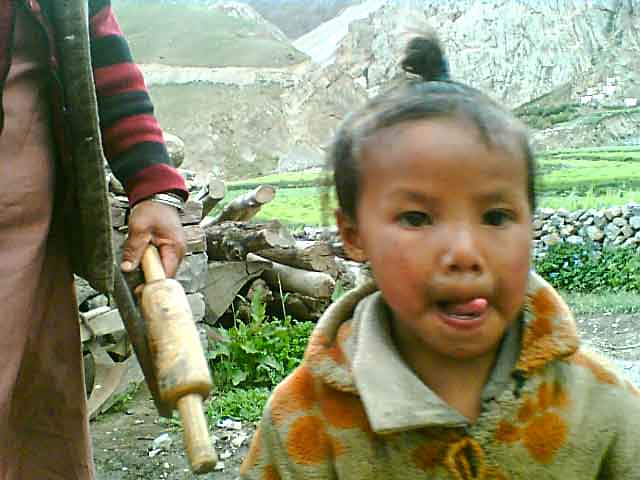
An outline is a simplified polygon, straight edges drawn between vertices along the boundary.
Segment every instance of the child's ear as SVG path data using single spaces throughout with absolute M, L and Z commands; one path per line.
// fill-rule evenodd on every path
M 367 257 L 362 247 L 361 241 L 358 229 L 355 221 L 348 216 L 341 209 L 336 209 L 335 214 L 339 233 L 342 240 L 344 249 L 349 258 L 358 262 L 365 262 Z

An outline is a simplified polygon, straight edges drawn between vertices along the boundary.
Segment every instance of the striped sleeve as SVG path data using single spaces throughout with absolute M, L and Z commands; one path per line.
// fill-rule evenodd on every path
M 92 60 L 95 80 L 104 150 L 111 169 L 125 187 L 131 205 L 155 193 L 173 191 L 187 198 L 187 191 L 184 180 L 177 170 L 171 166 L 159 123 L 154 115 L 154 109 L 140 69 L 134 62 L 127 42 L 116 20 L 109 0 L 91 0 L 90 5 L 90 25 Z

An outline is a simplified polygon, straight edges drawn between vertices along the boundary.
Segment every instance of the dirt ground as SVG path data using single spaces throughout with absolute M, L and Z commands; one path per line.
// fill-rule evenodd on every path
M 252 423 L 229 422 L 224 426 L 210 425 L 210 434 L 216 445 L 217 452 L 221 460 L 217 467 L 225 467 L 208 475 L 194 475 L 190 471 L 183 447 L 182 432 L 173 421 L 158 416 L 148 390 L 144 387 L 125 405 L 126 411 L 103 414 L 90 423 L 94 447 L 94 455 L 98 480 L 127 480 L 131 479 L 162 480 L 171 480 L 199 478 L 209 478 L 215 480 L 229 480 L 238 478 L 239 467 L 247 452 L 250 440 L 256 427 Z
M 146 388 L 142 388 L 125 407 L 127 411 L 103 414 L 91 423 L 94 444 L 96 467 L 99 480 L 131 480 L 136 479 L 159 480 L 163 479 L 172 480 L 198 478 L 190 472 L 184 453 L 181 432 L 171 421 L 159 418 Z M 640 384 L 640 315 L 605 315 L 578 319 L 578 325 L 584 341 L 617 360 L 618 364 L 635 383 Z M 201 477 L 216 480 L 231 480 L 237 478 L 240 464 L 247 452 L 249 441 L 255 430 L 254 424 L 229 422 L 224 426 L 213 425 L 210 430 L 216 441 L 216 446 L 225 468 Z

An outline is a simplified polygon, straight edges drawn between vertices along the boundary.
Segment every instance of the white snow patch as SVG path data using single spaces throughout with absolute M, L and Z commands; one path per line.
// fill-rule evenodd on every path
M 368 0 L 360 4 L 349 7 L 340 15 L 322 24 L 293 42 L 294 47 L 306 54 L 315 62 L 324 66 L 331 64 L 335 59 L 335 54 L 339 44 L 349 31 L 349 26 L 352 22 L 366 18 L 372 13 L 378 10 L 389 2 L 389 0 Z

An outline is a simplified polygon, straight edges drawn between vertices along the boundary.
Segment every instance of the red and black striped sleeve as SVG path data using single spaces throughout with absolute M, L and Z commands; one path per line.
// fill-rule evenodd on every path
M 173 191 L 187 198 L 187 191 L 184 180 L 177 170 L 171 166 L 159 123 L 154 115 L 154 109 L 141 72 L 134 62 L 127 42 L 116 20 L 109 0 L 90 0 L 90 26 L 92 59 L 105 155 L 113 172 L 125 187 L 131 205 L 155 193 Z

